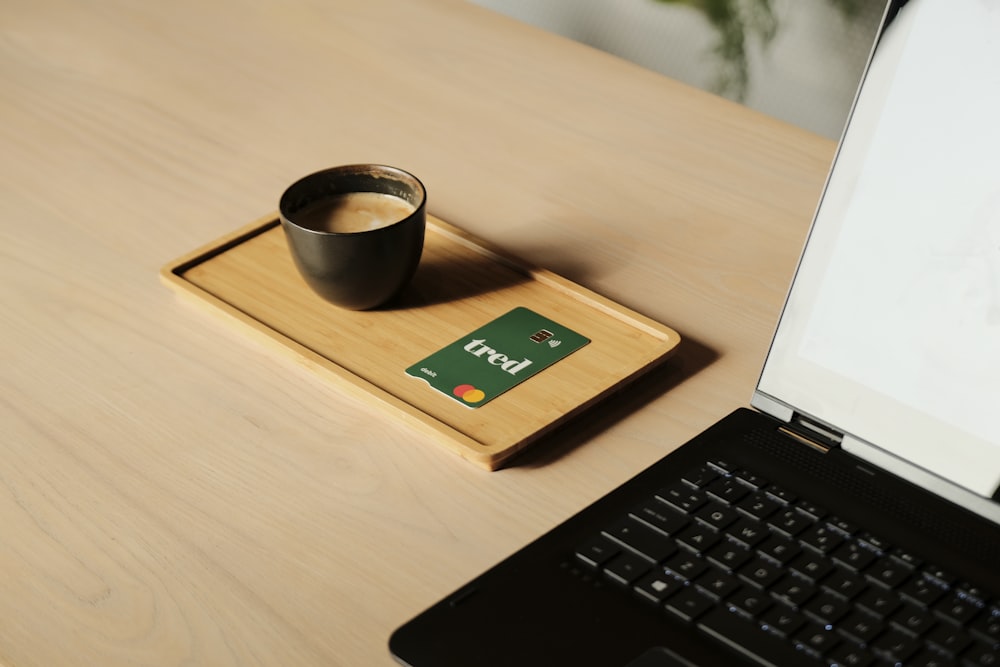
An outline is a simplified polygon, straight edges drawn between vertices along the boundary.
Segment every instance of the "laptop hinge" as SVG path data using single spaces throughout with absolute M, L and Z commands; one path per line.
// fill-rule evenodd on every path
M 806 417 L 795 413 L 790 421 L 778 428 L 787 435 L 824 453 L 833 448 L 839 447 L 842 440 L 842 435 Z
M 794 416 L 794 412 L 790 406 L 756 389 L 751 399 L 751 406 L 756 409 L 769 415 L 782 422 L 788 422 L 792 420 Z
M 762 391 L 756 390 L 752 398 L 751 406 L 783 422 L 779 429 L 786 434 L 803 443 L 825 453 L 831 448 L 840 447 L 843 438 L 842 434 L 811 418 L 794 411 L 791 406 L 770 396 Z

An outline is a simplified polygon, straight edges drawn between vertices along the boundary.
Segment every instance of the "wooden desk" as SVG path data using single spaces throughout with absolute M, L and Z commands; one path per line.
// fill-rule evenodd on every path
M 0 22 L 0 425 L 0 662 L 12 665 L 389 665 L 388 633 L 404 620 L 748 400 L 834 148 L 831 143 L 613 58 L 459 1 L 345 0 L 247 3 L 6 0 Z M 295 178 L 324 166 L 363 161 L 394 163 L 423 177 L 434 214 L 677 329 L 686 339 L 673 361 L 497 473 L 482 472 L 180 301 L 157 281 L 163 263 L 275 209 L 280 191 Z

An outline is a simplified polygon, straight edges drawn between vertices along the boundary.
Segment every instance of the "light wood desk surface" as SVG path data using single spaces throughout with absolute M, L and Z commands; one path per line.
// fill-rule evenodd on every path
M 732 409 L 747 403 L 834 148 L 832 143 L 595 51 L 498 16 L 460 0 L 346 0 L 271 2 L 5 0 L 0 16 L 0 663 L 12 665 L 387 665 L 390 630 L 469 578 L 629 477 Z M 433 214 L 677 329 L 686 340 L 668 364 L 494 474 L 474 467 L 181 301 L 157 281 L 162 264 L 273 210 L 284 186 L 313 169 L 351 162 L 383 162 L 410 169 L 426 182 Z

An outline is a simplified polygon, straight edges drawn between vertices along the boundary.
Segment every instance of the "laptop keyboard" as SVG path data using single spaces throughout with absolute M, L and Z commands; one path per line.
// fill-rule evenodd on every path
M 993 595 L 909 553 L 754 474 L 719 460 L 692 469 L 579 546 L 575 560 L 646 602 L 720 640 L 764 664 L 784 664 L 781 651 L 798 661 L 812 657 L 818 664 L 856 666 L 892 664 L 1000 666 L 1000 602 Z

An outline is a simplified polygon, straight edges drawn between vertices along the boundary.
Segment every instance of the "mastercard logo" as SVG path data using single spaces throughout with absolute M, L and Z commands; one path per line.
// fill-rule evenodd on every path
M 467 384 L 457 385 L 453 390 L 453 394 L 469 404 L 481 402 L 485 398 L 485 394 L 482 390 L 478 389 L 471 385 Z

